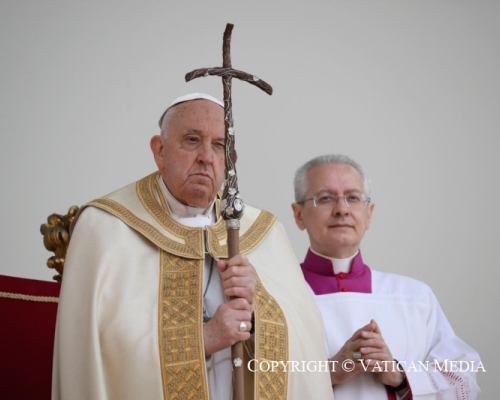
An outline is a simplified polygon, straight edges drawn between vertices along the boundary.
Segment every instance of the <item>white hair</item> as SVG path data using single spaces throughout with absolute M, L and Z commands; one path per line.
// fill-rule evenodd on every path
M 307 190 L 307 173 L 314 167 L 327 164 L 345 164 L 351 166 L 357 171 L 358 171 L 363 180 L 364 186 L 364 195 L 369 198 L 371 191 L 371 182 L 365 170 L 355 161 L 346 155 L 336 154 L 329 154 L 316 157 L 310 160 L 303 165 L 296 171 L 294 180 L 295 200 L 296 203 L 300 203 L 304 201 Z

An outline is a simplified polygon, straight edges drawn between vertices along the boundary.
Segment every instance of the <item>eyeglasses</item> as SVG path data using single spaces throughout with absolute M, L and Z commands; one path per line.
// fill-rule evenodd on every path
M 319 208 L 326 209 L 333 209 L 333 207 L 337 205 L 338 201 L 342 198 L 345 202 L 346 206 L 353 210 L 361 209 L 365 205 L 369 204 L 371 199 L 363 195 L 357 194 L 350 194 L 346 196 L 338 196 L 323 194 L 325 195 L 318 195 L 304 200 L 299 204 L 303 204 L 307 201 L 312 201 L 315 208 Z

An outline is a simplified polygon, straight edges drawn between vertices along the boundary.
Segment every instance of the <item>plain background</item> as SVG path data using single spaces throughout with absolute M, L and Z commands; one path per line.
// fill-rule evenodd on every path
M 157 120 L 172 99 L 187 92 L 204 91 L 222 98 L 220 78 L 202 78 L 186 84 L 183 75 L 194 69 L 222 64 L 222 35 L 227 22 L 235 23 L 232 41 L 232 67 L 256 74 L 274 87 L 273 97 L 246 83 L 233 81 L 233 101 L 240 191 L 245 201 L 275 213 L 285 226 L 300 260 L 308 249 L 307 235 L 295 228 L 290 205 L 293 200 L 292 179 L 297 167 L 312 157 L 326 153 L 346 153 L 361 163 L 369 172 L 373 182 L 374 220 L 362 244 L 363 259 L 373 268 L 404 274 L 423 280 L 432 287 L 457 334 L 479 351 L 487 371 L 478 377 L 485 399 L 497 398 L 499 275 L 495 260 L 500 233 L 499 189 L 500 79 L 500 1 L 408 1 L 216 1 L 180 2 L 148 0 L 137 1 L 2 0 L 0 7 L 0 156 L 2 191 L 0 212 L 1 232 L 0 274 L 50 280 L 55 273 L 44 266 L 50 254 L 43 246 L 39 227 L 52 212 L 65 213 L 72 204 L 81 205 L 138 179 L 156 169 L 149 148 L 149 137 L 158 133 Z

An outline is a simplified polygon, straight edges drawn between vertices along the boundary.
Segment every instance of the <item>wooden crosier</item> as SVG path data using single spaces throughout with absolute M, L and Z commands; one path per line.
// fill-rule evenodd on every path
M 255 76 L 232 68 L 230 52 L 230 43 L 233 24 L 227 24 L 223 37 L 223 67 L 202 68 L 191 71 L 185 77 L 187 82 L 199 77 L 210 76 L 221 76 L 223 84 L 225 123 L 225 163 L 226 183 L 223 193 L 221 204 L 221 210 L 222 216 L 226 222 L 228 251 L 228 257 L 231 258 L 239 253 L 239 220 L 242 216 L 244 211 L 244 204 L 238 191 L 236 167 L 236 154 L 234 146 L 234 134 L 232 112 L 231 86 L 233 77 L 245 81 L 258 87 L 270 95 L 272 94 L 272 87 L 268 84 Z M 244 400 L 244 371 L 242 367 L 243 353 L 243 342 L 238 342 L 232 346 L 233 382 L 233 400 Z

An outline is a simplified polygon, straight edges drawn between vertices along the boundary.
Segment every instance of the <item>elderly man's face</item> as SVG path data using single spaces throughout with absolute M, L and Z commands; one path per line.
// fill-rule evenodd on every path
M 311 248 L 322 255 L 334 258 L 346 258 L 353 255 L 358 249 L 365 232 L 369 227 L 374 205 L 362 203 L 360 207 L 349 208 L 343 200 L 339 199 L 335 204 L 325 208 L 321 207 L 315 207 L 313 201 L 307 201 L 303 204 L 292 204 L 297 225 L 301 230 L 306 229 L 310 238 Z M 338 196 L 346 196 L 350 194 L 364 194 L 364 187 L 362 177 L 351 165 L 330 163 L 314 167 L 307 173 L 308 185 L 305 199 L 321 195 Z
M 168 111 L 163 122 L 164 132 L 163 136 L 154 136 L 151 140 L 151 148 L 154 154 L 156 162 L 164 182 L 174 197 L 182 203 L 194 207 L 206 208 L 214 198 L 221 186 L 224 179 L 224 115 L 223 108 L 208 100 L 199 99 L 178 104 Z

